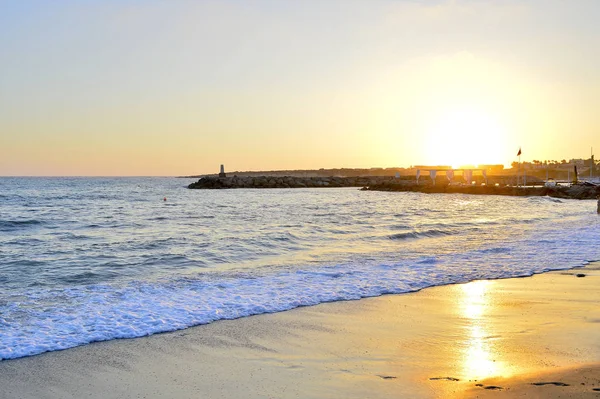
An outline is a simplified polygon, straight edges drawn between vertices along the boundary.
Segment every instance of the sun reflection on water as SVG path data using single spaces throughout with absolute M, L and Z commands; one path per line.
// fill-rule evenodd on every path
M 493 333 L 490 329 L 490 323 L 486 321 L 486 313 L 489 312 L 491 305 L 487 293 L 493 282 L 484 280 L 461 285 L 460 309 L 461 315 L 465 318 L 467 332 L 463 354 L 463 371 L 465 376 L 470 379 L 482 379 L 494 376 L 503 375 L 507 375 L 503 362 L 497 360 L 498 354 L 493 344 Z

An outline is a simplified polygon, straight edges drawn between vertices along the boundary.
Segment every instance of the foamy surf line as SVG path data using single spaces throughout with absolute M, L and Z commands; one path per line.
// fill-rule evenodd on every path
M 535 235 L 520 241 L 452 254 L 399 260 L 383 264 L 357 262 L 311 268 L 263 270 L 259 272 L 207 273 L 195 277 L 177 278 L 152 282 L 134 282 L 121 286 L 99 284 L 60 289 L 23 292 L 0 304 L 0 359 L 11 359 L 75 347 L 93 342 L 136 337 L 178 330 L 219 320 L 232 319 L 265 313 L 271 313 L 327 302 L 351 300 L 388 294 L 401 294 L 434 286 L 466 282 L 478 279 L 494 279 L 527 276 L 546 271 L 573 268 L 600 259 L 600 230 L 595 222 L 586 226 Z

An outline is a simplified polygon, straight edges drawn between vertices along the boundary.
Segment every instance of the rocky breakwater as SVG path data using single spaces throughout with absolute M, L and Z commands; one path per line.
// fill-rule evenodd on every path
M 209 176 L 200 178 L 197 182 L 189 184 L 188 189 L 233 189 L 250 188 L 254 189 L 275 188 L 315 188 L 338 187 L 360 187 L 364 190 L 433 193 L 456 193 L 482 195 L 537 196 L 549 196 L 559 198 L 584 199 L 596 199 L 600 194 L 600 186 L 583 184 L 567 186 L 545 187 L 541 186 L 535 187 L 517 187 L 503 184 L 475 185 L 418 183 L 413 179 L 399 179 L 387 176 L 347 177 L 301 177 L 287 176 L 283 177 L 275 176 L 242 176 L 224 177 Z
M 535 196 L 548 196 L 557 198 L 574 199 L 596 199 L 600 194 L 600 186 L 588 184 L 576 184 L 569 186 L 541 187 L 518 187 L 506 185 L 483 185 L 423 184 L 408 184 L 398 183 L 391 181 L 364 187 L 363 190 L 384 191 L 418 192 L 425 193 L 456 193 L 482 195 Z
M 196 182 L 190 184 L 187 188 L 194 189 L 225 189 L 248 188 L 293 188 L 336 187 L 355 187 L 376 186 L 394 180 L 394 177 L 384 176 L 358 177 L 297 177 L 287 176 L 283 177 L 267 176 L 260 176 L 254 177 L 250 176 L 216 177 L 210 176 L 201 178 Z

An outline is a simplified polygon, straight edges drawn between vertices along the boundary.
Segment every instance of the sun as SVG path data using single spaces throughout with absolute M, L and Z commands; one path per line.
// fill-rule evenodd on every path
M 425 133 L 425 152 L 428 163 L 438 165 L 447 165 L 455 167 L 484 164 L 505 163 L 504 157 L 506 144 L 506 131 L 500 122 L 494 118 L 490 113 L 476 107 L 458 107 L 443 111 L 436 115 L 432 115 Z

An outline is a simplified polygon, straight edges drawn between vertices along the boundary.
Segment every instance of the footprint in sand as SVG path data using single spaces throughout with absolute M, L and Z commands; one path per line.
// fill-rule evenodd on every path
M 501 390 L 505 389 L 503 387 L 490 385 L 491 386 L 484 386 L 484 384 L 478 383 L 479 384 L 475 384 L 475 386 L 480 387 L 484 389 L 491 390 Z
M 534 382 L 536 383 L 531 383 L 532 385 L 541 386 L 547 385 L 564 386 L 569 386 L 571 385 L 561 382 Z
M 451 377 L 431 377 L 430 380 L 439 380 L 456 381 L 461 381 L 457 378 Z

